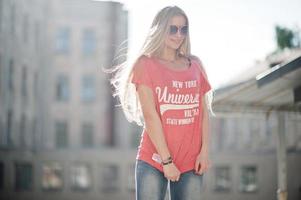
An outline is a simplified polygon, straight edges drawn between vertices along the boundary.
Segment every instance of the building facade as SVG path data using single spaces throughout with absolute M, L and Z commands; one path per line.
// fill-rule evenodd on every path
M 134 170 L 135 156 L 139 131 L 125 121 L 120 110 L 116 108 L 109 82 L 109 76 L 103 70 L 121 61 L 114 58 L 120 54 L 120 49 L 127 49 L 128 14 L 121 3 L 113 2 L 104 2 L 84 0 L 26 1 L 18 1 L 0 0 L 0 95 L 0 144 L 1 148 L 0 157 L 0 192 L 1 199 L 48 199 L 59 198 L 63 199 L 88 197 L 92 199 L 121 199 L 121 197 L 131 199 L 133 195 L 133 176 L 127 176 Z M 121 123 L 123 128 L 117 128 Z
M 53 0 L 49 1 L 31 0 L 24 1 L 12 0 L 0 0 L 0 199 L 92 199 L 135 199 L 134 174 L 135 158 L 140 139 L 141 130 L 127 122 L 111 95 L 111 88 L 108 81 L 109 76 L 101 70 L 121 61 L 115 59 L 121 49 L 126 47 L 128 20 L 128 14 L 121 3 L 83 0 Z M 243 109 L 235 110 L 229 103 L 225 110 L 215 109 L 216 116 L 210 118 L 211 134 L 211 152 L 212 168 L 204 177 L 204 196 L 199 198 L 208 200 L 221 199 L 276 199 L 277 181 L 277 159 L 276 152 L 278 124 L 276 114 L 272 112 L 244 112 Z M 286 139 L 287 143 L 288 185 L 289 199 L 300 199 L 300 182 L 301 119 L 300 114 L 288 111 L 285 115 Z M 235 88 L 238 95 L 240 83 L 247 84 L 250 77 L 245 77 L 233 86 L 229 86 L 215 91 L 217 99 Z M 259 71 L 253 69 L 254 74 L 248 74 L 252 79 L 263 70 L 260 66 Z M 260 64 L 267 69 L 274 63 Z M 254 91 L 249 95 L 259 95 Z

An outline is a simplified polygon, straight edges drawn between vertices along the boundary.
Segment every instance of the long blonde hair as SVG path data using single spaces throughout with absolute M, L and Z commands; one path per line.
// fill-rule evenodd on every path
M 169 30 L 169 26 L 171 19 L 175 16 L 183 16 L 186 20 L 186 24 L 189 28 L 189 23 L 188 18 L 183 10 L 176 6 L 169 6 L 160 10 L 155 17 L 152 23 L 145 41 L 138 55 L 133 62 L 127 61 L 120 64 L 112 68 L 113 78 L 112 76 L 111 83 L 115 89 L 113 96 L 118 98 L 121 106 L 126 117 L 129 122 L 135 122 L 139 125 L 143 125 L 143 118 L 139 101 L 136 92 L 135 86 L 131 82 L 133 68 L 139 59 L 143 56 L 151 57 L 152 56 L 158 56 L 162 50 L 164 46 L 164 40 Z M 189 32 L 188 32 L 182 44 L 177 50 L 178 56 L 192 57 L 190 49 L 190 41 Z M 212 114 L 212 107 L 211 109 L 212 100 L 212 91 L 211 94 L 211 98 L 207 98 L 207 105 Z M 210 92 L 205 95 L 210 94 Z

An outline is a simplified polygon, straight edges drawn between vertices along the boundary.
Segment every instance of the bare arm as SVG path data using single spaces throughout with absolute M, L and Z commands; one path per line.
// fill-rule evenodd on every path
M 203 117 L 201 124 L 202 122 L 202 143 L 201 152 L 204 151 L 208 154 L 209 152 L 209 121 L 208 110 L 206 102 L 205 95 L 202 98 L 202 103 L 203 115 L 202 119 Z
M 202 144 L 201 142 L 201 149 L 198 156 L 197 156 L 195 164 L 195 169 L 196 173 L 201 174 L 205 172 L 209 169 L 210 165 L 209 156 L 209 119 L 207 103 L 205 94 L 201 97 L 202 109 L 202 115 L 200 123 L 202 124 L 202 130 L 200 130 Z M 196 60 L 199 64 L 200 69 L 206 79 L 207 79 L 207 75 L 201 61 L 198 57 L 194 56 L 191 57 Z
M 155 102 L 154 102 L 152 90 L 146 86 L 142 85 L 139 85 L 137 90 L 139 99 L 145 122 L 145 127 L 148 134 L 157 151 L 161 157 L 162 160 L 166 160 L 170 155 L 170 154 L 165 138 L 163 130 L 161 121 L 155 107 Z M 168 179 L 172 181 L 178 181 L 180 178 L 180 172 L 173 162 L 172 163 L 167 165 L 163 165 L 164 176 Z
M 203 96 L 202 99 L 203 117 L 201 117 L 202 121 L 201 120 L 202 126 L 202 136 L 201 134 L 202 140 L 201 149 L 196 159 L 195 164 L 195 170 L 197 174 L 202 174 L 208 170 L 210 166 L 209 155 L 209 131 L 209 123 L 208 110 L 206 104 L 205 96 Z
M 167 144 L 165 139 L 161 122 L 155 107 L 155 102 L 154 102 L 152 90 L 146 86 L 142 85 L 139 85 L 137 90 L 145 122 L 145 127 L 148 134 L 157 151 L 163 160 L 167 159 L 170 155 Z

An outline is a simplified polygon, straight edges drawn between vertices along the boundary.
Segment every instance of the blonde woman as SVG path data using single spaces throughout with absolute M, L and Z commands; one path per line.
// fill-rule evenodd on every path
M 176 6 L 164 7 L 158 12 L 153 21 L 147 38 L 142 48 L 141 53 L 132 65 L 124 64 L 117 67 L 112 82 L 116 89 L 115 94 L 119 99 L 124 112 L 129 121 L 134 121 L 144 126 L 137 154 L 135 172 L 136 200 L 163 200 L 169 185 L 171 200 L 185 200 L 202 199 L 201 195 L 203 176 L 210 166 L 208 154 L 209 147 L 208 126 L 208 113 L 211 112 L 212 90 L 201 62 L 196 56 L 192 56 L 190 50 L 189 25 L 187 17 L 183 10 Z

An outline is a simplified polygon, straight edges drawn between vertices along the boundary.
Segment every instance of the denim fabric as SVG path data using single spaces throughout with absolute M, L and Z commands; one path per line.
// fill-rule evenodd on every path
M 168 184 L 169 181 L 165 178 L 163 173 L 154 167 L 142 160 L 137 160 L 135 168 L 135 180 L 136 196 L 136 200 L 164 200 L 168 186 L 170 192 L 169 194 L 170 200 L 202 200 L 202 195 L 203 175 L 198 175 L 194 174 L 194 170 L 189 171 L 181 174 L 179 181 L 174 182 L 172 181 Z

